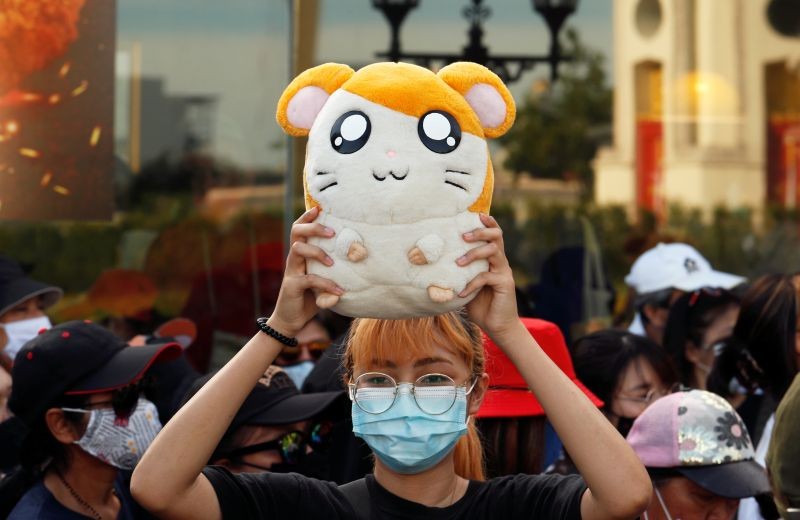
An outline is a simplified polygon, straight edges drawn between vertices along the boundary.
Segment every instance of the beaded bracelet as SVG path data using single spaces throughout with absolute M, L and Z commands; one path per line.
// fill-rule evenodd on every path
M 295 338 L 287 336 L 277 331 L 268 325 L 266 317 L 260 317 L 256 321 L 261 331 L 265 334 L 275 339 L 281 343 L 287 346 L 293 347 L 298 345 L 298 340 Z

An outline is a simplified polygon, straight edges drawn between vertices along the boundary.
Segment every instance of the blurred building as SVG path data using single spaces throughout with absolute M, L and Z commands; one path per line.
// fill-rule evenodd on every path
M 614 0 L 614 145 L 599 152 L 595 165 L 596 177 L 595 197 L 599 204 L 624 204 L 631 210 L 643 208 L 662 215 L 673 202 L 702 209 L 707 215 L 715 206 L 763 208 L 766 204 L 796 209 L 800 201 L 800 2 L 789 0 Z

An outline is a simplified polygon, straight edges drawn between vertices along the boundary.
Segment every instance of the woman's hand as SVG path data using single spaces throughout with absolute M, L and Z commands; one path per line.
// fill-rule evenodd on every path
M 487 243 L 472 249 L 456 261 L 458 265 L 464 266 L 482 258 L 489 262 L 489 270 L 476 276 L 458 296 L 465 297 L 478 291 L 474 298 L 466 307 L 469 318 L 495 340 L 521 326 L 518 316 L 514 281 L 512 271 L 504 251 L 502 232 L 495 218 L 481 213 L 480 220 L 487 227 L 476 229 L 463 235 L 465 242 L 476 242 L 483 241 Z
M 317 290 L 332 293 L 340 296 L 344 293 L 343 289 L 330 280 L 307 272 L 306 261 L 318 261 L 328 266 L 333 265 L 333 260 L 322 248 L 307 243 L 310 237 L 331 238 L 335 234 L 334 230 L 313 221 L 319 216 L 320 209 L 316 207 L 307 211 L 293 224 L 291 232 L 291 247 L 287 258 L 285 272 L 274 311 L 268 323 L 283 334 L 294 336 L 318 311 L 313 291 Z

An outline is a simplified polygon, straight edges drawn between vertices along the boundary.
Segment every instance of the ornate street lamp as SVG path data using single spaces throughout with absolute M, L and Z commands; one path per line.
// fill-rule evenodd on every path
M 552 81 L 558 80 L 558 63 L 572 60 L 571 56 L 562 56 L 558 36 L 567 17 L 575 11 L 579 0 L 532 0 L 533 8 L 543 16 L 549 28 L 551 37 L 550 52 L 546 55 L 491 55 L 489 49 L 483 43 L 483 22 L 491 16 L 491 9 L 483 5 L 483 0 L 470 0 L 470 5 L 464 8 L 463 15 L 470 23 L 468 31 L 468 42 L 460 54 L 430 53 L 402 53 L 399 35 L 400 28 L 409 11 L 417 7 L 420 0 L 372 0 L 373 7 L 382 11 L 391 25 L 391 41 L 389 51 L 375 55 L 395 61 L 405 60 L 430 68 L 435 64 L 441 66 L 457 61 L 472 61 L 486 66 L 492 70 L 506 82 L 516 81 L 523 73 L 539 63 L 549 63 Z
M 561 59 L 561 51 L 558 36 L 567 17 L 571 15 L 576 9 L 578 0 L 532 0 L 533 8 L 543 16 L 548 26 L 551 38 L 549 55 L 551 70 L 551 77 L 554 82 L 558 77 L 558 64 Z
M 395 62 L 400 61 L 401 52 L 400 49 L 399 30 L 409 11 L 418 6 L 419 0 L 372 0 L 373 7 L 382 11 L 391 27 L 391 38 L 389 51 L 386 54 L 389 59 Z

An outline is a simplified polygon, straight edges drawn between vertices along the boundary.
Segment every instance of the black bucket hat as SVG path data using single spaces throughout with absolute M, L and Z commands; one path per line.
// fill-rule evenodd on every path
M 240 427 L 247 425 L 274 426 L 294 423 L 311 419 L 325 412 L 334 420 L 347 415 L 349 402 L 344 391 L 333 391 L 302 394 L 287 374 L 280 367 L 272 365 L 264 373 L 237 412 L 219 444 L 223 445 Z M 189 401 L 216 373 L 212 373 L 197 379 L 184 397 L 183 404 Z M 215 451 L 211 458 L 212 461 L 221 457 L 223 453 Z M 343 406 L 338 407 L 336 403 Z
M 105 328 L 87 321 L 71 321 L 56 326 L 43 332 L 25 344 L 17 355 L 12 372 L 13 384 L 8 404 L 10 410 L 30 427 L 61 395 L 81 395 L 111 391 L 124 387 L 141 379 L 153 363 L 175 359 L 181 354 L 182 348 L 175 342 L 132 347 Z
M 0 316 L 24 301 L 37 296 L 41 297 L 44 309 L 53 305 L 63 296 L 63 291 L 59 288 L 28 278 L 18 263 L 14 260 L 4 255 L 0 255 Z

